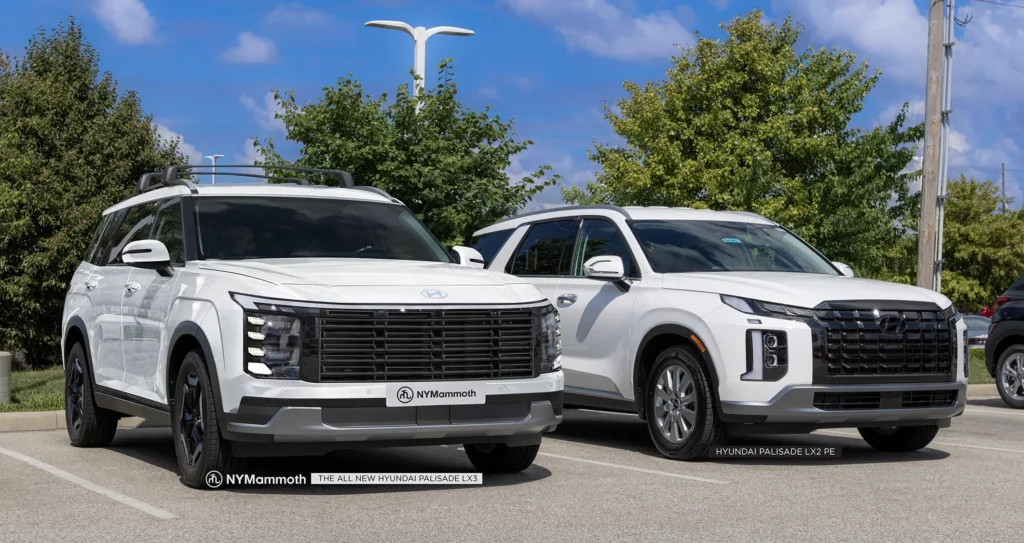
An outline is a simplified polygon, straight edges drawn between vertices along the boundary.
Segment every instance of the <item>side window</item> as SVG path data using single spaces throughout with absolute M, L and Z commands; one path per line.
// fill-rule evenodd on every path
M 599 219 L 585 219 L 582 224 L 578 247 L 572 273 L 573 276 L 583 276 L 583 264 L 588 260 L 596 256 L 618 256 L 622 259 L 625 271 L 627 276 L 633 276 L 635 269 L 631 251 L 626 241 L 617 226 L 608 221 Z
M 484 259 L 485 267 L 489 266 L 496 255 L 514 231 L 514 228 L 485 234 L 477 238 L 470 240 L 470 246 L 480 252 Z
M 183 239 L 183 229 L 180 197 L 161 202 L 158 208 L 151 237 L 164 243 L 168 250 L 172 265 L 183 265 L 185 261 L 185 255 Z
M 88 262 L 94 265 L 98 265 L 98 257 L 100 252 L 101 242 L 103 238 L 105 230 L 107 229 L 111 221 L 111 214 L 102 216 L 91 243 L 84 256 L 83 261 Z
M 578 221 L 574 219 L 569 219 L 536 224 L 530 229 L 515 256 L 510 262 L 506 272 L 515 275 L 568 275 Z
M 153 214 L 157 205 L 157 201 L 140 204 L 129 208 L 124 218 L 116 230 L 107 254 L 107 265 L 122 264 L 120 253 L 129 242 L 148 238 L 153 222 Z
M 121 224 L 128 211 L 123 209 L 118 211 L 110 213 L 105 217 L 104 226 L 100 237 L 98 241 L 96 252 L 93 256 L 93 263 L 98 266 L 105 266 L 110 264 L 113 259 L 110 253 L 112 249 Z M 113 257 L 118 256 L 114 253 Z

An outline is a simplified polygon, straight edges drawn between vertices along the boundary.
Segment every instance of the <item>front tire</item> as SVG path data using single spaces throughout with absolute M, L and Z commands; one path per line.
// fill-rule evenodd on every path
M 514 473 L 523 471 L 532 465 L 538 453 L 540 445 L 516 446 L 510 446 L 503 444 L 466 444 L 464 448 L 467 455 L 474 467 L 484 473 Z
M 1014 345 L 1004 351 L 996 365 L 996 375 L 997 389 L 1000 396 L 1006 404 L 1015 409 L 1024 409 L 1024 345 Z
M 183 482 L 190 487 L 203 489 L 220 487 L 226 475 L 235 472 L 237 461 L 230 451 L 230 443 L 221 436 L 211 382 L 200 351 L 194 350 L 186 355 L 176 379 L 171 424 L 177 461 Z M 215 471 L 220 473 L 221 478 L 207 475 Z
M 932 441 L 940 429 L 936 426 L 909 426 L 907 427 L 857 428 L 863 439 L 872 447 L 877 450 L 889 452 L 909 452 L 916 451 L 925 447 Z
M 94 400 L 92 379 L 84 347 L 81 343 L 75 343 L 70 350 L 65 363 L 65 413 L 67 430 L 72 447 L 101 447 L 109 445 L 112 441 L 116 432 L 119 414 L 96 406 Z
M 706 458 L 714 446 L 724 444 L 727 438 L 726 428 L 717 415 L 714 405 L 714 393 L 708 377 L 702 365 L 691 350 L 678 346 L 669 348 L 659 354 L 654 363 L 647 382 L 645 395 L 646 409 L 646 419 L 650 435 L 657 449 L 666 457 L 679 460 L 697 460 Z

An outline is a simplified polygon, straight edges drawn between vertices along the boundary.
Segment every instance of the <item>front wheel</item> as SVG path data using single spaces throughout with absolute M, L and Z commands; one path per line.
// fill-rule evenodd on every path
M 176 379 L 171 423 L 177 461 L 183 482 L 193 488 L 216 488 L 222 485 L 225 477 L 236 469 L 236 460 L 230 450 L 230 444 L 221 436 L 211 383 L 205 364 L 199 351 L 195 350 L 186 355 Z
M 932 441 L 940 429 L 936 426 L 908 426 L 904 427 L 858 428 L 859 432 L 864 440 L 874 449 L 889 452 L 909 452 L 916 451 L 925 447 Z
M 650 435 L 657 449 L 666 457 L 679 460 L 699 460 L 707 457 L 712 447 L 723 444 L 727 440 L 726 428 L 717 415 L 714 406 L 714 394 L 709 380 L 702 366 L 692 351 L 682 347 L 672 347 L 660 353 L 655 361 L 646 386 L 646 419 Z
M 1005 350 L 997 363 L 996 370 L 997 389 L 1000 396 L 1008 406 L 1018 409 L 1024 409 L 1024 345 L 1014 345 Z
M 467 455 L 474 467 L 484 473 L 514 473 L 522 471 L 530 467 L 534 461 L 541 445 L 515 446 L 510 446 L 503 444 L 466 444 L 464 448 Z

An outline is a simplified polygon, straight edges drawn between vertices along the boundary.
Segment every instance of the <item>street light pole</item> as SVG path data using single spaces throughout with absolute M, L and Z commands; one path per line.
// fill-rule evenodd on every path
M 212 173 L 211 175 L 212 179 L 211 184 L 215 184 L 216 180 L 216 162 L 218 158 L 222 158 L 224 155 L 220 154 L 216 154 L 204 157 L 204 158 L 212 160 Z
M 417 78 L 414 84 L 414 95 L 419 96 L 424 87 L 426 58 L 426 43 L 428 38 L 436 34 L 442 34 L 460 36 L 470 36 L 475 34 L 472 30 L 449 26 L 440 26 L 427 29 L 422 26 L 413 27 L 405 22 L 385 20 L 375 20 L 364 23 L 368 27 L 401 30 L 414 39 L 414 72 Z M 420 105 L 417 101 L 416 110 L 420 110 Z

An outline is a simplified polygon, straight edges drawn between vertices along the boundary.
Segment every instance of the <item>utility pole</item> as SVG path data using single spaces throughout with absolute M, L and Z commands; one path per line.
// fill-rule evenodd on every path
M 934 288 L 935 276 L 939 177 L 940 171 L 940 148 L 942 113 L 941 95 L 942 89 L 941 77 L 943 61 L 943 17 L 945 0 L 929 0 L 929 15 L 925 107 L 925 127 L 920 221 L 918 230 L 919 236 L 917 267 L 917 286 L 930 289 Z
M 216 180 L 216 163 L 218 158 L 221 158 L 225 155 L 220 154 L 216 154 L 204 157 L 204 158 L 212 160 L 212 171 L 211 178 L 212 176 L 211 184 L 215 184 Z
M 1001 181 L 1002 211 L 1005 215 L 1006 210 L 1005 179 L 1005 163 L 1001 163 Z
M 385 20 L 373 20 L 363 24 L 369 27 L 398 30 L 405 32 L 414 39 L 414 72 L 418 79 L 414 83 L 414 91 L 417 96 L 422 92 L 425 79 L 425 51 L 427 39 L 435 34 L 440 34 L 462 36 L 471 36 L 475 33 L 471 30 L 448 26 L 441 26 L 428 29 L 422 26 L 413 27 L 405 22 Z M 416 107 L 417 112 L 421 109 L 418 101 Z

